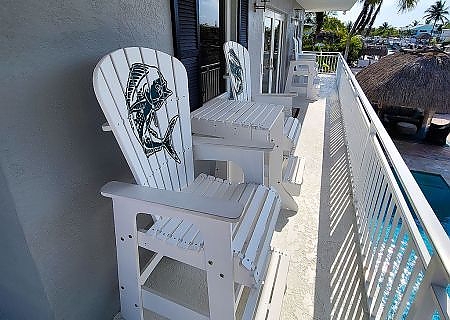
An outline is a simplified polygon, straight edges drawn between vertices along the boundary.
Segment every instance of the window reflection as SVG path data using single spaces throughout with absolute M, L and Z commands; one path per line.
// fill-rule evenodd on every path
M 221 64 L 223 64 L 223 54 L 222 50 L 224 35 L 223 37 L 224 29 L 223 22 L 221 19 L 220 10 L 223 9 L 219 0 L 199 0 L 199 12 L 200 34 L 200 49 L 201 77 L 202 99 L 204 103 L 222 92 L 223 90 L 223 74 Z

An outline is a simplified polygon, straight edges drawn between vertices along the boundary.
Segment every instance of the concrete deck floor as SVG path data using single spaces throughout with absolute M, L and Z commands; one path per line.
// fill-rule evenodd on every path
M 303 122 L 297 154 L 306 157 L 306 162 L 301 195 L 295 198 L 300 208 L 297 213 L 282 211 L 278 220 L 272 244 L 290 255 L 291 261 L 288 276 L 287 287 L 282 309 L 281 319 L 297 320 L 320 319 L 367 319 L 361 267 L 357 242 L 355 214 L 352 203 L 350 183 L 339 103 L 334 85 L 334 78 L 324 78 L 319 100 L 309 103 L 299 100 L 295 102 L 304 105 L 298 117 Z M 181 287 L 193 288 L 197 292 L 204 291 L 204 276 L 197 270 L 184 270 L 189 273 L 189 279 L 175 279 L 178 286 L 168 290 L 180 296 L 187 294 Z M 157 273 L 160 280 L 171 277 L 174 267 L 168 260 Z M 207 297 L 203 295 L 196 299 L 196 308 L 207 309 Z M 145 319 L 150 320 L 163 318 L 151 312 L 145 311 Z M 153 283 L 158 283 L 159 279 L 153 279 Z M 121 319 L 119 314 L 115 319 Z M 167 283 L 160 286 L 167 287 Z
M 291 257 L 286 294 L 284 299 L 281 319 L 366 319 L 366 309 L 359 253 L 357 245 L 355 212 L 352 203 L 350 183 L 340 108 L 333 77 L 322 79 L 320 99 L 309 104 L 298 117 L 304 121 L 297 150 L 298 154 L 305 157 L 306 161 L 301 194 L 296 200 L 299 205 L 298 213 L 290 217 L 286 211 L 281 213 L 273 240 L 273 245 L 286 251 Z
M 450 146 L 437 146 L 424 143 L 399 140 L 393 140 L 402 157 L 410 170 L 414 170 L 432 173 L 441 175 L 450 186 Z

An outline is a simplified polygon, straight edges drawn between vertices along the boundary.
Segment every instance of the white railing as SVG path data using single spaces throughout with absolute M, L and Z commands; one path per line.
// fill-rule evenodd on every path
M 441 319 L 449 319 L 450 305 L 446 289 L 449 283 L 450 261 L 450 240 L 401 157 L 394 144 L 382 125 L 347 64 L 339 53 L 336 78 L 343 117 L 352 181 L 354 202 L 356 211 L 360 246 L 365 273 L 366 291 L 370 316 L 375 319 L 431 319 L 434 313 L 438 313 Z M 432 248 L 432 254 L 427 248 L 419 228 L 422 229 Z M 420 222 L 420 227 L 415 222 L 413 213 Z
M 209 64 L 210 65 L 201 66 L 201 76 L 202 98 L 203 103 L 208 101 L 220 94 L 220 83 L 221 79 L 220 74 L 220 62 Z
M 335 74 L 337 69 L 339 54 L 341 53 L 337 52 L 320 52 L 304 51 L 304 53 L 312 53 L 316 54 L 316 61 L 318 65 L 318 72 L 324 74 Z

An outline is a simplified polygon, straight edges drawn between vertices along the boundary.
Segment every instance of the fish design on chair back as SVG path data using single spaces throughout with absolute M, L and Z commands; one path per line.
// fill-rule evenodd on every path
M 134 133 L 141 145 L 146 156 L 148 157 L 164 149 L 177 163 L 181 163 L 180 159 L 174 149 L 172 136 L 174 128 L 180 115 L 173 116 L 170 120 L 164 136 L 162 138 L 155 129 L 159 127 L 157 116 L 157 112 L 165 103 L 168 97 L 172 95 L 172 91 L 167 86 L 167 82 L 161 72 L 157 67 L 148 65 L 141 63 L 134 63 L 130 68 L 125 96 L 128 110 L 128 118 Z
M 236 97 L 243 92 L 243 70 L 239 59 L 234 50 L 232 48 L 228 51 L 229 57 L 230 73 L 233 78 L 232 85 L 232 91 L 234 96 Z

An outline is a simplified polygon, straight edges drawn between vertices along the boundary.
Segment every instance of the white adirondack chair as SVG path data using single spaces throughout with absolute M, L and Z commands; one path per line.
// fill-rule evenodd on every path
M 319 87 L 317 76 L 318 74 L 318 66 L 316 60 L 316 54 L 312 53 L 303 53 L 301 49 L 301 40 L 293 36 L 294 46 L 294 55 L 295 59 L 290 62 L 287 79 L 285 86 L 285 93 L 295 93 L 299 95 L 306 96 L 307 99 L 313 99 L 317 98 Z
M 143 309 L 148 309 L 170 319 L 235 319 L 235 311 L 241 299 L 246 301 L 242 319 L 265 319 L 266 314 L 279 312 L 284 291 L 288 262 L 286 255 L 270 249 L 270 243 L 280 208 L 280 198 L 273 189 L 254 184 L 235 184 L 202 174 L 194 180 L 193 151 L 186 70 L 180 61 L 164 53 L 152 49 L 133 47 L 118 50 L 104 57 L 95 68 L 93 78 L 94 89 L 100 105 L 136 180 L 137 185 L 117 182 L 106 183 L 101 192 L 104 196 L 112 198 L 113 202 L 121 307 L 121 316 L 126 320 L 144 319 Z M 174 264 L 183 263 L 205 271 L 206 277 L 209 311 L 203 313 L 149 287 L 149 275 L 158 277 L 158 267 L 163 257 L 169 257 Z M 234 146 L 230 143 L 222 146 L 215 141 L 209 147 L 242 151 L 242 145 Z M 151 251 L 150 258 L 144 259 L 143 248 Z M 263 154 L 268 150 L 255 148 L 249 151 Z M 150 223 L 141 217 L 151 217 Z
M 285 119 L 283 143 L 283 148 L 287 154 L 294 154 L 297 144 L 301 129 L 301 124 L 297 118 L 292 117 L 292 98 L 297 95 L 281 93 L 269 94 L 252 94 L 251 83 L 250 57 L 247 49 L 240 44 L 233 41 L 229 41 L 224 43 L 223 47 L 227 66 L 227 71 L 230 78 L 231 95 L 234 100 L 245 101 L 252 101 L 277 104 L 285 106 Z
M 241 45 L 233 41 L 229 41 L 224 44 L 224 50 L 227 67 L 231 82 L 231 92 L 235 100 L 248 101 L 257 100 L 261 100 L 267 103 L 275 103 L 279 104 L 290 103 L 286 107 L 288 111 L 292 105 L 292 96 L 281 94 L 268 94 L 252 95 L 251 90 L 250 57 L 247 49 Z M 305 162 L 303 158 L 294 155 L 298 140 L 300 135 L 301 127 L 299 120 L 291 116 L 287 116 L 284 123 L 283 136 L 278 140 L 283 142 L 284 150 L 288 151 L 285 156 L 282 166 L 282 174 L 281 183 L 287 192 L 292 195 L 299 195 L 303 178 L 303 171 Z M 283 202 L 288 204 L 291 209 L 296 210 L 297 207 L 294 200 L 284 196 Z M 290 112 L 285 112 L 286 115 Z

